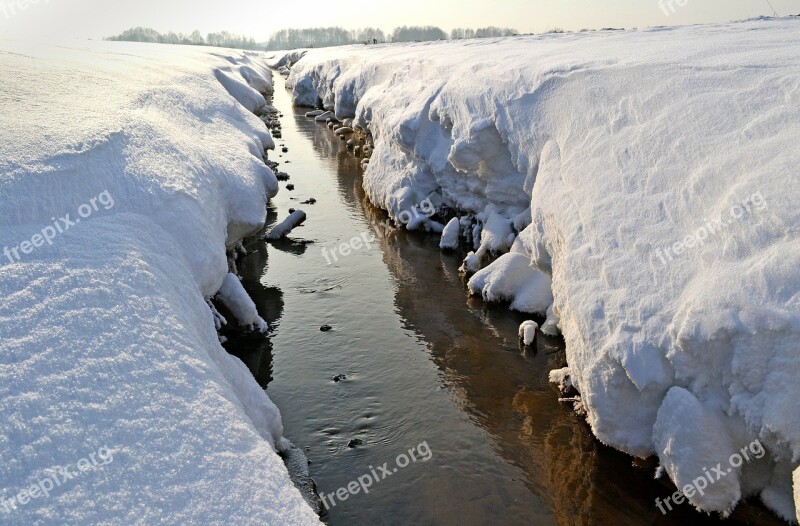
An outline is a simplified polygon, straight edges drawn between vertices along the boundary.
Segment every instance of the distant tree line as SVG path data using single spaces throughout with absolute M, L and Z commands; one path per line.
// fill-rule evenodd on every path
M 120 35 L 109 37 L 105 40 L 118 41 L 147 42 L 151 43 L 197 45 L 204 45 L 244 49 L 264 49 L 253 38 L 234 34 L 225 31 L 212 33 L 208 33 L 205 37 L 197 30 L 188 35 L 181 33 L 170 32 L 162 34 L 151 28 L 138 27 L 123 31 Z
M 257 43 L 254 38 L 233 34 L 225 31 L 203 35 L 197 30 L 189 34 L 171 32 L 162 33 L 150 28 L 139 27 L 126 30 L 119 35 L 108 37 L 107 40 L 193 45 L 203 45 L 244 49 L 287 50 L 301 48 L 319 48 L 361 43 L 366 44 L 373 44 L 389 42 L 406 42 L 448 40 L 448 34 L 440 28 L 432 26 L 403 26 L 394 29 L 389 35 L 377 28 L 366 28 L 349 30 L 339 27 L 329 27 L 298 29 L 284 29 L 275 33 L 264 43 Z M 508 28 L 488 27 L 476 29 L 457 28 L 451 31 L 449 38 L 454 40 L 463 39 L 510 36 L 518 33 L 516 30 Z
M 507 28 L 502 28 L 491 26 L 477 29 L 463 28 L 456 28 L 451 31 L 450 36 L 452 40 L 479 38 L 488 38 L 512 36 L 518 34 L 517 29 Z
M 347 30 L 340 27 L 328 27 L 326 28 L 284 29 L 272 35 L 266 44 L 266 48 L 270 50 L 282 50 L 287 49 L 328 47 L 360 43 L 381 43 L 386 41 L 386 36 L 382 30 L 375 28 L 366 28 L 355 30 Z
M 395 29 L 392 34 L 392 41 L 397 42 L 432 41 L 447 39 L 447 34 L 440 28 L 432 26 L 403 26 Z

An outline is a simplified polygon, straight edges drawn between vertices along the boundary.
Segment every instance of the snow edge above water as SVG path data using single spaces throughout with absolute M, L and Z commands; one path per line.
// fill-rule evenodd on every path
M 277 452 L 288 448 L 279 411 L 240 360 L 229 355 L 220 345 L 208 299 L 223 287 L 235 297 L 241 291 L 228 272 L 228 252 L 264 226 L 267 200 L 278 191 L 277 179 L 264 163 L 264 148 L 275 148 L 271 135 L 255 114 L 264 110 L 273 75 L 257 53 L 118 43 L 94 43 L 84 47 L 51 47 L 3 41 L 4 54 L 0 64 L 10 97 L 0 101 L 2 132 L 0 163 L 0 246 L 17 247 L 31 238 L 36 248 L 18 261 L 4 260 L 0 269 L 0 410 L 5 417 L 0 432 L 0 522 L 11 524 L 147 524 L 156 523 L 319 524 L 318 518 L 294 486 Z M 32 234 L 44 232 L 68 211 L 84 221 L 60 222 L 52 243 L 38 244 Z M 104 463 L 84 472 L 84 457 L 104 450 Z M 47 495 L 28 490 L 58 482 Z M 263 329 L 263 320 L 252 314 L 249 323 Z M 57 473 L 61 466 L 74 476 L 63 480 Z

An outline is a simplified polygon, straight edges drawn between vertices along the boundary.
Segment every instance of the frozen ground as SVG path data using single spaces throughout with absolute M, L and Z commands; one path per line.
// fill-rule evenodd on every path
M 243 325 L 263 326 L 229 273 L 225 250 L 264 225 L 266 200 L 277 192 L 277 180 L 261 159 L 265 148 L 274 145 L 264 125 L 254 114 L 266 104 L 261 92 L 271 91 L 271 73 L 255 55 L 225 50 L 98 42 L 84 47 L 43 47 L 0 41 L 0 248 L 0 427 L 0 524 L 315 524 L 319 521 L 292 484 L 277 451 L 287 448 L 279 412 L 239 360 L 228 355 L 219 344 L 214 317 L 206 301 L 220 289 L 248 316 Z
M 787 520 L 796 519 L 800 500 L 800 382 L 800 219 L 797 139 L 800 135 L 800 19 L 782 19 L 715 25 L 386 46 L 361 46 L 309 51 L 292 67 L 288 81 L 296 104 L 321 107 L 372 132 L 375 147 L 364 178 L 369 198 L 395 216 L 426 198 L 461 215 L 460 223 L 450 223 L 442 246 L 451 248 L 456 228 L 475 250 L 465 262 L 465 270 L 477 271 L 494 255 L 513 252 L 474 276 L 469 286 L 488 299 L 503 299 L 530 313 L 546 310 L 542 285 L 551 279 L 553 299 L 547 330 L 558 324 L 566 340 L 569 369 L 558 374 L 579 389 L 589 422 L 599 440 L 636 456 L 658 455 L 664 469 L 682 488 L 716 465 L 731 471 L 688 499 L 700 509 L 725 513 L 743 497 L 756 495 Z M 767 453 L 735 467 L 730 458 L 757 439 Z M 533 269 L 519 264 L 520 253 Z

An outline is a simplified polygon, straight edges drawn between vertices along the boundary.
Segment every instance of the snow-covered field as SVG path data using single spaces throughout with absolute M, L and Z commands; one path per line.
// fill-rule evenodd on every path
M 267 199 L 278 191 L 277 181 L 262 159 L 264 148 L 275 146 L 263 123 L 253 113 L 265 107 L 264 93 L 272 90 L 270 70 L 254 55 L 218 49 L 97 42 L 83 47 L 45 47 L 0 41 L 0 328 L 0 524 L 316 524 L 319 520 L 294 487 L 276 450 L 286 449 L 280 414 L 243 364 L 222 349 L 207 300 L 225 284 L 225 297 L 252 317 L 246 324 L 263 327 L 235 277 L 230 275 L 225 251 L 264 225 Z
M 758 440 L 768 452 L 726 472 L 688 499 L 701 510 L 727 512 L 742 498 L 756 494 L 783 518 L 794 520 L 800 507 L 800 275 L 800 152 L 800 19 L 750 21 L 726 25 L 542 35 L 504 39 L 311 50 L 291 68 L 288 84 L 298 105 L 321 106 L 373 133 L 374 148 L 364 179 L 369 198 L 396 216 L 425 198 L 458 212 L 463 220 L 448 225 L 443 246 L 452 246 L 455 228 L 466 234 L 474 250 L 464 267 L 475 272 L 487 263 L 489 254 L 512 252 L 472 277 L 471 288 L 489 299 L 505 299 L 521 310 L 543 313 L 552 301 L 546 330 L 559 326 L 567 343 L 568 373 L 598 439 L 635 456 L 658 455 L 664 469 L 682 489 L 716 467 L 726 468 L 735 454 Z

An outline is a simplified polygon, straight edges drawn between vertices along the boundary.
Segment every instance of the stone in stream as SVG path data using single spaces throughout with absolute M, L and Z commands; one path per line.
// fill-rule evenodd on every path
M 534 321 L 529 320 L 524 322 L 520 325 L 518 330 L 519 338 L 525 346 L 530 346 L 535 340 L 536 335 L 539 325 Z
M 344 374 L 340 374 L 333 377 L 333 381 L 338 383 L 339 382 L 347 379 L 346 375 Z
M 360 439 L 357 438 L 350 440 L 347 447 L 352 449 L 364 444 L 365 442 Z
M 302 224 L 306 219 L 306 215 L 302 210 L 297 210 L 290 213 L 290 215 L 280 223 L 271 228 L 265 235 L 265 239 L 268 240 L 274 241 L 286 236 L 295 228 Z
M 276 175 L 276 179 L 279 181 L 287 181 L 291 178 L 290 177 L 287 173 L 283 172 L 278 172 L 274 175 Z
M 320 327 L 320 331 L 325 332 L 331 331 L 332 329 L 332 327 L 331 326 L 326 324 Z
M 289 191 L 293 191 L 295 188 L 296 187 L 292 184 L 288 184 L 287 183 L 286 188 Z
M 310 204 L 312 205 L 316 203 L 316 199 L 312 197 L 305 201 L 300 204 Z

